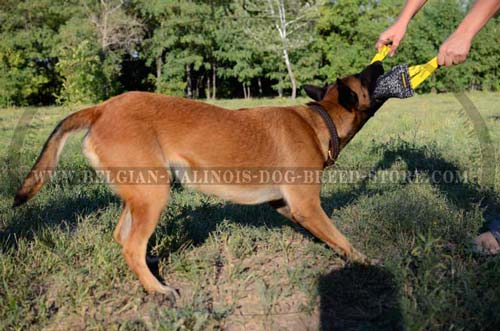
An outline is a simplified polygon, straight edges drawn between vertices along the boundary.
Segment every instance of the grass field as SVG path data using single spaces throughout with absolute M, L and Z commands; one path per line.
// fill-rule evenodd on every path
M 69 185 L 63 180 L 53 180 L 27 205 L 15 210 L 11 208 L 17 173 L 26 174 L 55 124 L 77 107 L 50 107 L 37 109 L 22 146 L 9 147 L 17 122 L 25 109 L 0 109 L 0 155 L 18 159 L 24 167 L 2 167 L 0 198 L 0 330 L 338 330 L 498 330 L 500 326 L 500 257 L 484 257 L 472 253 L 470 241 L 493 215 L 500 215 L 499 172 L 494 184 L 477 181 L 484 166 L 476 132 L 453 95 L 424 95 L 405 100 L 394 100 L 387 103 L 341 154 L 337 165 L 339 169 L 371 170 L 375 176 L 324 185 L 321 202 L 335 224 L 348 236 L 356 247 L 371 257 L 383 260 L 383 265 L 370 267 L 349 264 L 308 233 L 280 216 L 266 205 L 240 206 L 176 187 L 149 246 L 150 253 L 161 257 L 157 272 L 169 283 L 180 290 L 181 298 L 175 306 L 161 296 L 146 294 L 126 265 L 118 245 L 111 236 L 120 211 L 120 203 L 105 185 Z M 470 97 L 482 115 L 494 145 L 500 147 L 500 93 L 471 93 Z M 87 164 L 80 151 L 81 134 L 69 139 L 59 167 L 85 169 Z M 428 181 L 434 169 L 465 171 L 469 176 L 451 184 Z M 289 104 L 290 100 L 228 100 L 215 103 L 232 108 L 274 104 Z M 394 169 L 418 171 L 414 177 L 384 181 L 376 180 L 383 173 Z

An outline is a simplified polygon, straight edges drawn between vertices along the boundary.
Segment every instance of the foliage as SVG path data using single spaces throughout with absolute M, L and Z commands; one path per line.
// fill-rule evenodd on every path
M 224 0 L 214 3 L 207 1 L 181 1 L 169 0 L 167 1 L 154 1 L 137 3 L 139 7 L 147 18 L 153 20 L 154 29 L 150 38 L 145 42 L 146 46 L 144 55 L 148 60 L 148 64 L 156 64 L 156 77 L 150 76 L 156 79 L 156 91 L 162 93 L 181 95 L 185 93 L 189 96 L 199 96 L 199 86 L 207 76 L 207 71 L 215 65 L 214 51 L 218 48 L 215 42 L 219 19 L 223 18 L 224 11 L 227 9 Z
M 263 61 L 266 57 L 265 51 L 255 46 L 255 42 L 245 34 L 245 25 L 238 20 L 228 20 L 223 23 L 223 28 L 219 30 L 217 42 L 221 47 L 215 51 L 215 55 L 218 60 L 226 65 L 218 70 L 221 77 L 226 78 L 234 77 L 245 88 L 251 85 L 253 78 L 260 77 L 264 74 Z M 244 10 L 238 7 L 237 15 L 245 15 Z M 243 16 L 248 19 L 250 16 Z
M 53 102 L 53 94 L 58 91 L 60 82 L 54 67 L 56 60 L 52 56 L 51 51 L 60 22 L 68 17 L 62 10 L 57 9 L 62 1 L 41 0 L 34 2 L 5 0 L 0 7 L 0 65 L 0 105 L 12 104 L 16 105 L 46 103 Z
M 58 102 L 81 103 L 92 103 L 103 99 L 102 87 L 104 82 L 103 74 L 99 57 L 92 48 L 88 40 L 85 40 L 75 47 L 61 49 L 59 61 L 56 66 L 58 72 L 63 78 L 62 90 L 58 98 Z
M 148 89 L 161 93 L 198 98 L 269 96 L 274 95 L 291 95 L 304 84 L 332 82 L 339 76 L 359 71 L 375 53 L 374 44 L 379 34 L 395 20 L 405 0 L 190 0 L 186 1 L 172 0 L 53 0 L 19 1 L 4 0 L 0 9 L 0 105 L 50 104 L 59 101 L 96 102 L 130 89 Z M 500 63 L 499 39 L 500 17 L 496 16 L 476 37 L 469 56 L 465 64 L 439 70 L 419 88 L 420 92 L 441 92 L 463 90 L 499 90 L 498 74 Z M 399 63 L 418 64 L 426 62 L 436 54 L 440 45 L 455 28 L 471 5 L 473 0 L 437 0 L 427 3 L 412 21 L 396 56 L 384 61 L 387 68 Z
M 326 63 L 321 67 L 321 74 L 330 82 L 347 72 L 359 71 L 366 66 L 370 58 L 375 54 L 374 43 L 378 39 L 378 34 L 392 22 L 401 7 L 403 1 L 351 0 L 337 0 L 334 5 L 324 6 L 321 11 L 321 16 L 316 25 L 320 47 Z
M 57 100 L 71 102 L 94 102 L 108 98 L 113 95 L 120 93 L 121 89 L 117 79 L 120 75 L 123 57 L 125 53 L 133 54 L 137 46 L 142 42 L 143 30 L 142 24 L 133 14 L 127 11 L 132 9 L 124 0 L 104 0 L 99 2 L 86 0 L 78 3 L 69 19 L 60 27 L 54 54 L 59 60 L 58 71 L 64 79 L 63 87 Z
M 309 46 L 313 40 L 312 28 L 313 22 L 317 17 L 318 13 L 318 9 L 324 2 L 320 0 L 314 1 L 288 0 L 290 1 L 274 0 L 252 0 L 254 1 L 244 1 L 245 9 L 253 20 L 246 20 L 245 29 L 248 37 L 256 40 L 259 46 L 272 53 L 277 57 L 282 59 L 286 68 L 287 79 L 291 90 L 291 95 L 292 99 L 296 97 L 297 86 L 297 82 L 294 71 L 295 66 L 291 55 L 295 54 Z M 280 83 L 284 82 L 281 78 Z

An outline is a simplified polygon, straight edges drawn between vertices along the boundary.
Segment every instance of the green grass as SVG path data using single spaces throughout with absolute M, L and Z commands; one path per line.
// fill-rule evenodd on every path
M 239 206 L 176 187 L 149 246 L 150 253 L 161 257 L 158 273 L 171 285 L 181 290 L 182 297 L 174 307 L 161 296 L 146 294 L 126 265 L 111 235 L 121 209 L 119 201 L 104 185 L 69 185 L 63 180 L 53 180 L 27 205 L 14 211 L 10 208 L 19 175 L 27 173 L 54 124 L 76 107 L 49 107 L 37 109 L 22 146 L 9 147 L 18 120 L 25 109 L 0 109 L 0 155 L 8 155 L 5 165 L 17 158 L 24 167 L 2 168 L 0 198 L 0 280 L 0 330 L 152 330 L 243 330 L 398 330 L 492 330 L 500 327 L 500 257 L 482 257 L 471 253 L 470 241 L 492 215 L 499 215 L 499 173 L 493 186 L 474 180 L 481 177 L 481 155 L 478 140 L 454 95 L 424 95 L 405 100 L 393 100 L 387 103 L 341 154 L 337 168 L 373 170 L 374 176 L 352 182 L 323 185 L 322 200 L 325 210 L 356 247 L 371 257 L 383 260 L 383 266 L 365 267 L 347 264 L 333 252 L 305 231 L 278 215 L 267 206 Z M 499 93 L 471 93 L 470 97 L 481 113 L 497 149 L 500 142 Z M 87 165 L 80 151 L 81 135 L 70 138 L 60 163 L 61 167 L 86 169 Z M 448 185 L 431 183 L 427 180 L 435 168 L 470 171 L 470 180 Z M 230 108 L 288 104 L 291 100 L 225 100 L 214 102 Z M 383 182 L 378 179 L 389 169 L 419 170 L 414 179 Z

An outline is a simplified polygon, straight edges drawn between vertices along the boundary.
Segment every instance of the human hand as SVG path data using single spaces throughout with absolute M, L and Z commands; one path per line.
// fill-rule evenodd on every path
M 463 33 L 459 33 L 455 32 L 447 38 L 447 39 L 441 46 L 439 50 L 438 57 L 438 64 L 441 66 L 450 66 L 462 63 L 464 62 L 470 50 L 472 38 L 467 35 Z
M 485 254 L 497 254 L 500 252 L 500 248 L 499 243 L 496 238 L 492 233 L 491 231 L 488 231 L 476 237 L 474 241 L 475 251 Z
M 390 57 L 394 55 L 398 47 L 406 32 L 407 25 L 402 23 L 396 22 L 386 30 L 380 34 L 379 38 L 375 46 L 378 51 L 382 46 L 390 44 L 392 41 L 392 45 L 389 46 L 391 50 L 389 53 Z

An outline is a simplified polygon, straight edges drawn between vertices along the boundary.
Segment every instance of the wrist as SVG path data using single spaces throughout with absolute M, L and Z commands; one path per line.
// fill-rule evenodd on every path
M 464 39 L 470 42 L 472 42 L 473 39 L 477 32 L 472 29 L 465 26 L 460 25 L 452 34 L 452 35 L 459 36 Z
M 393 24 L 393 26 L 398 28 L 399 29 L 406 30 L 407 26 L 409 23 L 411 18 L 399 17 Z

